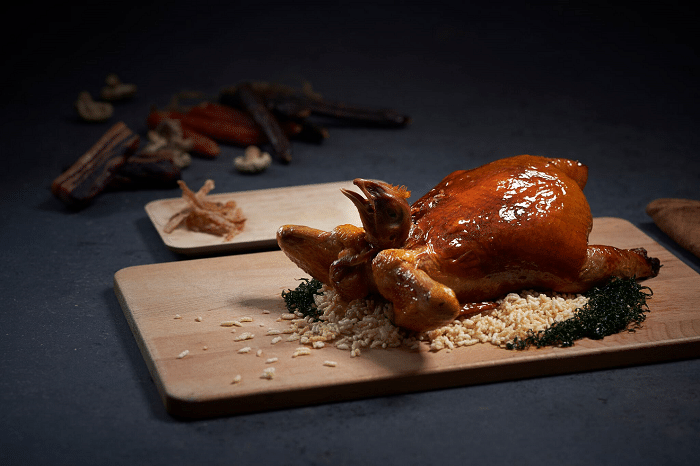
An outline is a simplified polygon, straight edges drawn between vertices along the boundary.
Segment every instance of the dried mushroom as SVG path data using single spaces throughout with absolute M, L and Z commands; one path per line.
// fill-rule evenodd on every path
M 105 102 L 96 102 L 88 91 L 82 91 L 74 104 L 80 118 L 85 121 L 94 122 L 103 122 L 112 117 L 114 110 L 112 104 Z
M 166 119 L 161 122 L 154 130 L 149 130 L 147 134 L 149 142 L 143 150 L 146 153 L 153 153 L 162 151 L 168 149 L 172 154 L 173 163 L 180 168 L 184 168 L 190 165 L 191 161 L 191 157 L 188 152 L 193 148 L 194 144 L 193 140 L 184 137 L 180 122 L 176 120 Z
M 122 83 L 118 76 L 113 73 L 107 76 L 105 81 L 107 85 L 101 89 L 101 98 L 108 101 L 114 101 L 127 99 L 133 97 L 137 90 L 137 86 L 133 84 Z
M 259 173 L 267 169 L 271 165 L 272 159 L 269 153 L 263 152 L 256 146 L 250 146 L 246 148 L 243 156 L 236 157 L 234 160 L 234 166 L 239 172 L 248 173 Z

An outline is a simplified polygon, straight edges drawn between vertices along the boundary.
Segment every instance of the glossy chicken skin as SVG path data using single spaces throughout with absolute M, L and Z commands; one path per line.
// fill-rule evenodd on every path
M 352 191 L 342 190 L 358 208 L 363 226 L 342 225 L 329 232 L 289 225 L 280 227 L 277 242 L 290 259 L 315 278 L 333 287 L 347 300 L 365 297 L 371 293 L 379 293 L 394 304 L 394 324 L 411 330 L 422 331 L 445 325 L 457 317 L 492 307 L 494 300 L 509 292 L 532 288 L 562 292 L 583 292 L 616 276 L 644 278 L 656 276 L 660 261 L 648 257 L 643 249 L 623 250 L 607 246 L 587 245 L 592 223 L 590 209 L 582 190 L 587 180 L 587 167 L 575 161 L 523 155 L 493 162 L 476 169 L 457 171 L 449 175 L 410 207 L 406 201 L 407 191 L 379 181 L 356 179 L 355 183 L 366 197 Z

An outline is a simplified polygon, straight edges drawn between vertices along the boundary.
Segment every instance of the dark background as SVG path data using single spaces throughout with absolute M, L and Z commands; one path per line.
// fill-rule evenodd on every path
M 294 159 L 290 165 L 275 164 L 261 176 L 243 176 L 232 169 L 232 159 L 243 150 L 226 145 L 217 161 L 195 159 L 182 178 L 193 187 L 213 177 L 217 193 L 368 177 L 405 185 L 419 196 L 454 169 L 472 168 L 498 158 L 525 153 L 578 159 L 591 168 L 586 192 L 594 216 L 616 216 L 630 221 L 699 272 L 700 260 L 677 246 L 652 223 L 644 207 L 658 197 L 700 198 L 698 52 L 695 40 L 696 9 L 677 2 L 657 4 L 586 2 L 549 3 L 423 2 L 246 3 L 178 1 L 56 5 L 28 2 L 6 9 L 1 84 L 2 169 L 0 222 L 2 309 L 0 336 L 0 464 L 465 464 L 478 461 L 519 464 L 694 464 L 700 452 L 700 360 L 679 361 L 339 403 L 193 422 L 172 419 L 165 410 L 113 292 L 113 274 L 124 267 L 185 259 L 167 250 L 145 215 L 144 206 L 148 201 L 180 195 L 171 189 L 105 193 L 84 211 L 70 212 L 48 191 L 52 180 L 79 157 L 116 121 L 123 121 L 133 130 L 145 136 L 145 118 L 151 105 L 165 106 L 179 90 L 198 90 L 215 96 L 221 88 L 245 80 L 308 82 L 325 97 L 354 104 L 394 108 L 413 117 L 413 125 L 400 130 L 330 127 L 330 138 L 321 145 L 294 143 Z M 109 124 L 79 123 L 72 106 L 80 90 L 98 93 L 110 71 L 140 87 L 136 99 L 118 105 Z

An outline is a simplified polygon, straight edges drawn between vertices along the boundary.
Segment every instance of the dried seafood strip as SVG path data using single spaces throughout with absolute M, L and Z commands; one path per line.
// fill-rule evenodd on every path
M 231 239 L 243 230 L 246 219 L 241 210 L 233 200 L 223 203 L 206 200 L 206 195 L 215 188 L 213 180 L 207 180 L 197 193 L 190 190 L 184 181 L 178 179 L 178 184 L 182 190 L 182 197 L 187 201 L 188 206 L 171 217 L 169 221 L 164 228 L 164 233 L 171 233 L 183 223 L 189 230 L 221 236 L 227 241 Z

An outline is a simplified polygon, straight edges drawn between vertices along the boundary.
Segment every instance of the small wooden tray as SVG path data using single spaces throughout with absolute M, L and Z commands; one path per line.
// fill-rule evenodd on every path
M 283 224 L 299 224 L 329 230 L 340 224 L 351 224 L 362 226 L 355 206 L 340 192 L 341 188 L 358 190 L 350 181 L 328 183 L 217 194 L 214 192 L 206 197 L 213 201 L 225 202 L 234 200 L 247 219 L 244 230 L 228 242 L 219 236 L 191 231 L 182 226 L 167 234 L 163 229 L 172 216 L 188 205 L 181 197 L 152 201 L 145 206 L 145 210 L 166 246 L 174 252 L 190 255 L 199 255 L 237 252 L 265 248 L 277 248 L 276 231 Z M 200 188 L 190 187 L 195 191 Z
M 580 340 L 572 348 L 550 348 L 509 351 L 485 344 L 432 353 L 424 344 L 418 352 L 404 348 L 364 350 L 359 357 L 351 358 L 350 353 L 328 345 L 307 356 L 291 357 L 299 342 L 282 341 L 274 345 L 266 334 L 269 328 L 284 329 L 288 324 L 277 320 L 286 311 L 280 294 L 283 290 L 296 287 L 304 274 L 279 251 L 275 251 L 132 267 L 118 271 L 114 276 L 115 292 L 168 411 L 173 415 L 185 417 L 208 417 L 325 402 L 490 382 L 695 357 L 700 355 L 700 276 L 666 250 L 627 221 L 613 218 L 599 218 L 595 220 L 590 242 L 627 248 L 644 246 L 651 256 L 659 257 L 663 266 L 658 277 L 645 282 L 655 293 L 648 303 L 651 310 L 642 328 L 633 333 L 621 333 L 598 341 Z M 220 322 L 238 319 L 243 316 L 254 318 L 242 327 L 221 327 Z M 266 367 L 276 367 L 276 376 L 271 380 L 260 378 Z M 252 332 L 256 337 L 239 343 L 233 340 L 243 332 Z M 337 361 L 337 367 L 323 366 L 325 360 Z M 248 354 L 238 354 L 238 350 L 247 346 L 252 347 Z M 231 384 L 237 373 L 243 377 L 240 383 Z M 271 365 L 265 361 L 274 356 L 280 359 Z M 190 353 L 183 358 L 176 357 L 185 350 Z

